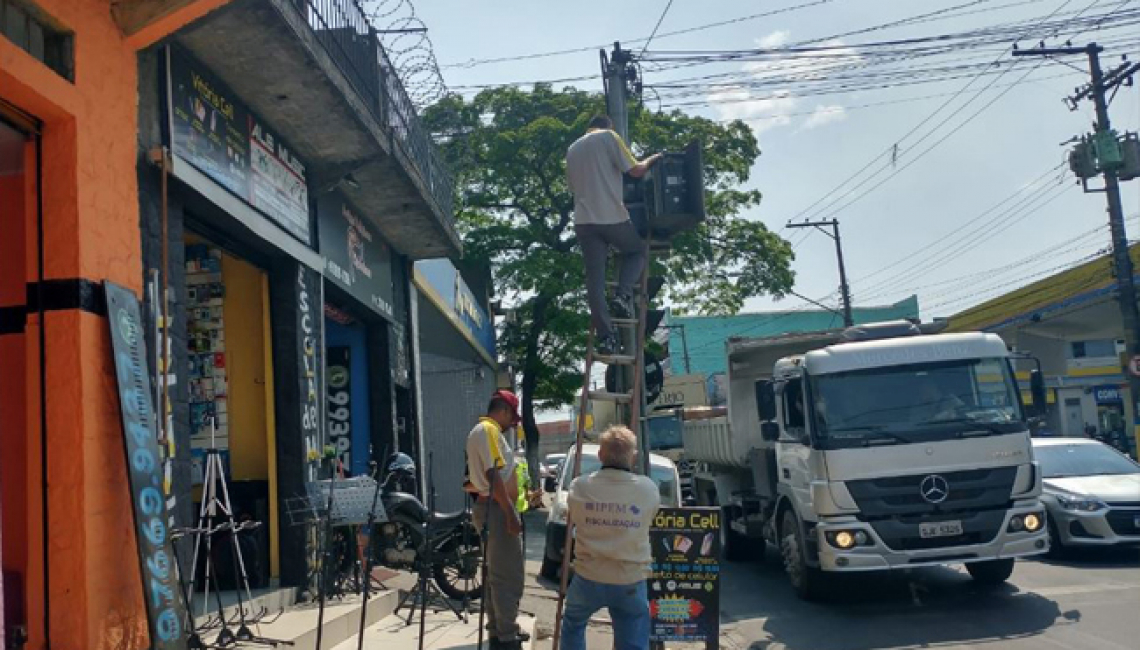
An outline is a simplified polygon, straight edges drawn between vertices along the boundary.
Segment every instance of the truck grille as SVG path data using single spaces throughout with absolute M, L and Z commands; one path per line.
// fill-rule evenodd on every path
M 1110 510 L 1106 515 L 1107 520 L 1114 533 L 1118 535 L 1140 535 L 1140 528 L 1136 524 L 1137 517 L 1140 517 L 1140 509 L 1133 510 Z
M 912 515 L 937 515 L 1008 507 L 1017 470 L 1016 466 L 998 468 L 939 473 L 926 473 L 895 477 L 850 481 L 846 484 L 860 511 L 860 518 L 869 521 L 882 518 Z M 937 504 L 930 503 L 922 496 L 920 487 L 924 479 L 933 474 L 941 476 L 949 487 L 945 500 Z
M 923 550 L 954 547 L 988 543 L 997 536 L 1005 519 L 1005 509 L 950 515 L 926 516 L 909 516 L 896 519 L 884 519 L 871 522 L 872 527 L 886 546 L 893 550 L 900 551 Z M 963 532 L 959 535 L 933 538 L 923 538 L 919 533 L 919 524 L 939 521 L 954 519 L 962 521 Z

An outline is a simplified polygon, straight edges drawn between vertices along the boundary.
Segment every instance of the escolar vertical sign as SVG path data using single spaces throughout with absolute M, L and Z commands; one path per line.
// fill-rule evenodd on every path
M 650 531 L 652 550 L 652 573 L 647 585 L 651 617 L 651 640 L 656 641 L 704 642 L 708 648 L 717 648 L 719 638 L 720 544 L 719 536 L 720 512 L 718 508 L 662 508 L 658 511 Z
M 181 650 L 186 648 L 185 632 L 182 627 L 187 618 L 187 609 L 179 583 L 166 516 L 166 506 L 162 491 L 163 479 L 161 460 L 153 426 L 154 418 L 144 336 L 137 297 L 127 289 L 111 283 L 104 283 L 122 417 L 126 457 L 143 587 L 152 647 L 156 650 Z

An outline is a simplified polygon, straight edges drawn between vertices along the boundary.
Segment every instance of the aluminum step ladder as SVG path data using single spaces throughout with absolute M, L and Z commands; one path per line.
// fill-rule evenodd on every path
M 653 253 L 667 251 L 669 244 L 648 238 L 646 242 L 646 260 L 635 295 L 635 318 L 611 318 L 614 328 L 619 332 L 622 348 L 619 353 L 604 355 L 595 350 L 596 332 L 591 324 L 587 345 L 582 387 L 576 426 L 574 462 L 571 468 L 571 481 L 581 474 L 582 447 L 585 435 L 585 416 L 591 401 L 611 402 L 618 405 L 620 422 L 623 409 L 629 427 L 639 438 L 639 464 L 648 473 L 648 447 L 642 438 L 645 434 L 642 422 L 646 406 L 644 386 L 646 325 L 648 309 L 649 275 Z M 573 523 L 568 519 L 564 544 L 552 650 L 558 650 L 561 636 L 563 611 L 574 547 Z M 622 375 L 630 374 L 618 371 L 617 391 L 591 390 L 591 378 L 595 362 L 632 369 L 629 391 L 623 386 Z

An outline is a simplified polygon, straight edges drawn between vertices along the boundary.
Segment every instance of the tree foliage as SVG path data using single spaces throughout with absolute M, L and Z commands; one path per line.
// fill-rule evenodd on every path
M 500 345 L 522 374 L 523 414 L 528 441 L 538 441 L 533 408 L 569 405 L 582 385 L 581 367 L 589 322 L 584 291 L 584 272 L 573 230 L 573 198 L 566 184 L 564 155 L 568 146 L 585 132 L 589 118 L 604 111 L 604 99 L 597 94 L 540 85 L 530 91 L 506 87 L 488 89 L 469 99 L 452 95 L 431 108 L 426 114 L 427 125 L 439 138 L 457 181 L 457 223 L 464 240 L 465 256 L 491 263 L 497 290 L 514 311 L 501 333 Z M 743 188 L 760 150 L 751 128 L 739 121 L 723 124 L 677 111 L 662 114 L 636 109 L 630 119 L 634 152 L 677 151 L 695 139 L 703 144 L 707 220 L 697 229 L 676 236 L 670 255 L 654 259 L 654 272 L 667 278 L 661 297 L 675 310 L 704 314 L 731 314 L 739 310 L 748 297 L 765 294 L 783 296 L 793 285 L 791 246 L 759 222 L 741 218 L 739 213 L 760 203 L 760 191 Z

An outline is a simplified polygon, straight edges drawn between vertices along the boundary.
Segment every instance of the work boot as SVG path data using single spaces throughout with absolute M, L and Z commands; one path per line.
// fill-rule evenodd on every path
M 615 318 L 628 319 L 634 318 L 633 300 L 630 296 L 618 294 L 611 301 L 609 307 L 611 316 Z
M 516 639 L 509 641 L 501 641 L 494 637 L 490 637 L 489 648 L 492 650 L 521 650 L 525 640 L 529 639 L 529 635 L 526 635 L 526 639 L 523 638 L 524 634 L 521 631 Z
M 614 334 L 599 338 L 595 346 L 596 352 L 601 355 L 610 356 L 618 354 L 621 349 L 621 345 L 620 341 Z

